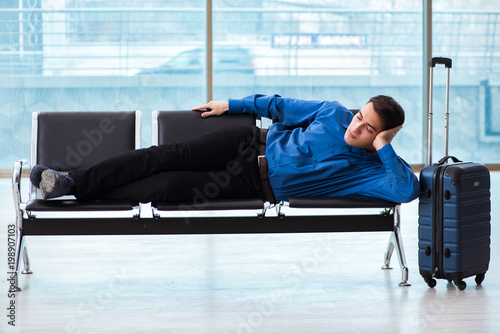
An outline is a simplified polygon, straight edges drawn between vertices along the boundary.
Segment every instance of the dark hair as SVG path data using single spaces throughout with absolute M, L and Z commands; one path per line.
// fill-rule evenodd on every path
M 399 103 L 395 101 L 392 97 L 384 95 L 379 95 L 371 98 L 368 102 L 372 102 L 375 111 L 381 118 L 384 125 L 384 130 L 388 130 L 403 124 L 405 119 L 404 110 Z

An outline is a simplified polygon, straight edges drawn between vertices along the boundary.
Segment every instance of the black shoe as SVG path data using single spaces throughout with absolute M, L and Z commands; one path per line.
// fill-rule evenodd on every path
M 30 176 L 30 180 L 33 186 L 34 186 L 37 188 L 39 188 L 40 187 L 41 177 L 42 172 L 50 168 L 40 165 L 36 165 L 31 169 Z
M 62 172 L 58 172 L 51 169 L 48 169 L 42 172 L 41 177 L 40 188 L 43 198 L 46 199 L 54 198 L 70 194 L 71 190 L 75 183 L 73 179 L 67 174 Z

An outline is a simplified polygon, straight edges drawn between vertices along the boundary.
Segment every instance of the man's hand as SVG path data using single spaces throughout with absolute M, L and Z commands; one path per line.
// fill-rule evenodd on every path
M 210 102 L 206 104 L 192 109 L 193 111 L 202 110 L 207 110 L 201 114 L 201 117 L 217 116 L 222 115 L 227 112 L 229 108 L 228 106 L 228 102 L 226 101 L 210 101 Z
M 382 131 L 377 135 L 373 143 L 374 148 L 378 151 L 380 149 L 391 142 L 396 135 L 401 129 L 404 126 L 402 125 L 399 126 L 388 130 Z

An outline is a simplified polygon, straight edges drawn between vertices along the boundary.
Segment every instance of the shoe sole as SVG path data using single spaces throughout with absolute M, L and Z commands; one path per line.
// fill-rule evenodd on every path
M 37 187 L 35 188 L 40 188 L 41 176 L 42 172 L 50 168 L 44 166 L 38 165 L 36 165 L 31 171 L 30 176 L 30 180 L 33 186 Z M 36 171 L 36 175 L 35 173 Z
M 42 195 L 43 198 L 46 199 L 50 196 L 54 189 L 56 181 L 56 178 L 54 174 L 47 170 L 43 171 L 41 175 L 40 188 Z

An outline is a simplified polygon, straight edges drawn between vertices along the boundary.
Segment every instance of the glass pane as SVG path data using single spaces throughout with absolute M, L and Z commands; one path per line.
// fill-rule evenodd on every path
M 256 93 L 273 94 L 304 99 L 337 100 L 349 108 L 361 108 L 371 96 L 381 94 L 391 95 L 402 104 L 406 111 L 405 127 L 395 140 L 394 145 L 399 154 L 411 163 L 420 163 L 422 159 L 422 14 L 421 3 L 409 0 L 403 0 L 387 2 L 359 0 L 287 1 L 258 0 L 235 2 L 214 0 L 213 38 L 214 46 L 214 99 L 238 98 Z
M 185 109 L 205 102 L 206 90 L 204 69 L 200 64 L 206 37 L 205 0 L 174 1 L 170 0 L 145 0 L 140 2 L 133 0 L 2 0 L 0 6 L 0 115 L 3 120 L 0 131 L 1 141 L 10 145 L 2 145 L 0 157 L 0 168 L 11 168 L 15 159 L 29 158 L 31 119 L 31 112 L 45 110 L 55 111 L 143 110 L 143 146 L 151 145 L 151 111 L 161 109 Z
M 493 109 L 500 101 L 500 38 L 499 31 L 500 5 L 499 1 L 456 1 L 434 0 L 433 5 L 433 55 L 450 57 L 453 61 L 451 72 L 449 131 L 449 153 L 463 160 L 500 163 L 500 114 Z M 445 70 L 436 70 L 434 76 L 435 80 L 434 119 L 435 151 L 433 160 L 439 159 L 444 151 L 444 118 Z

